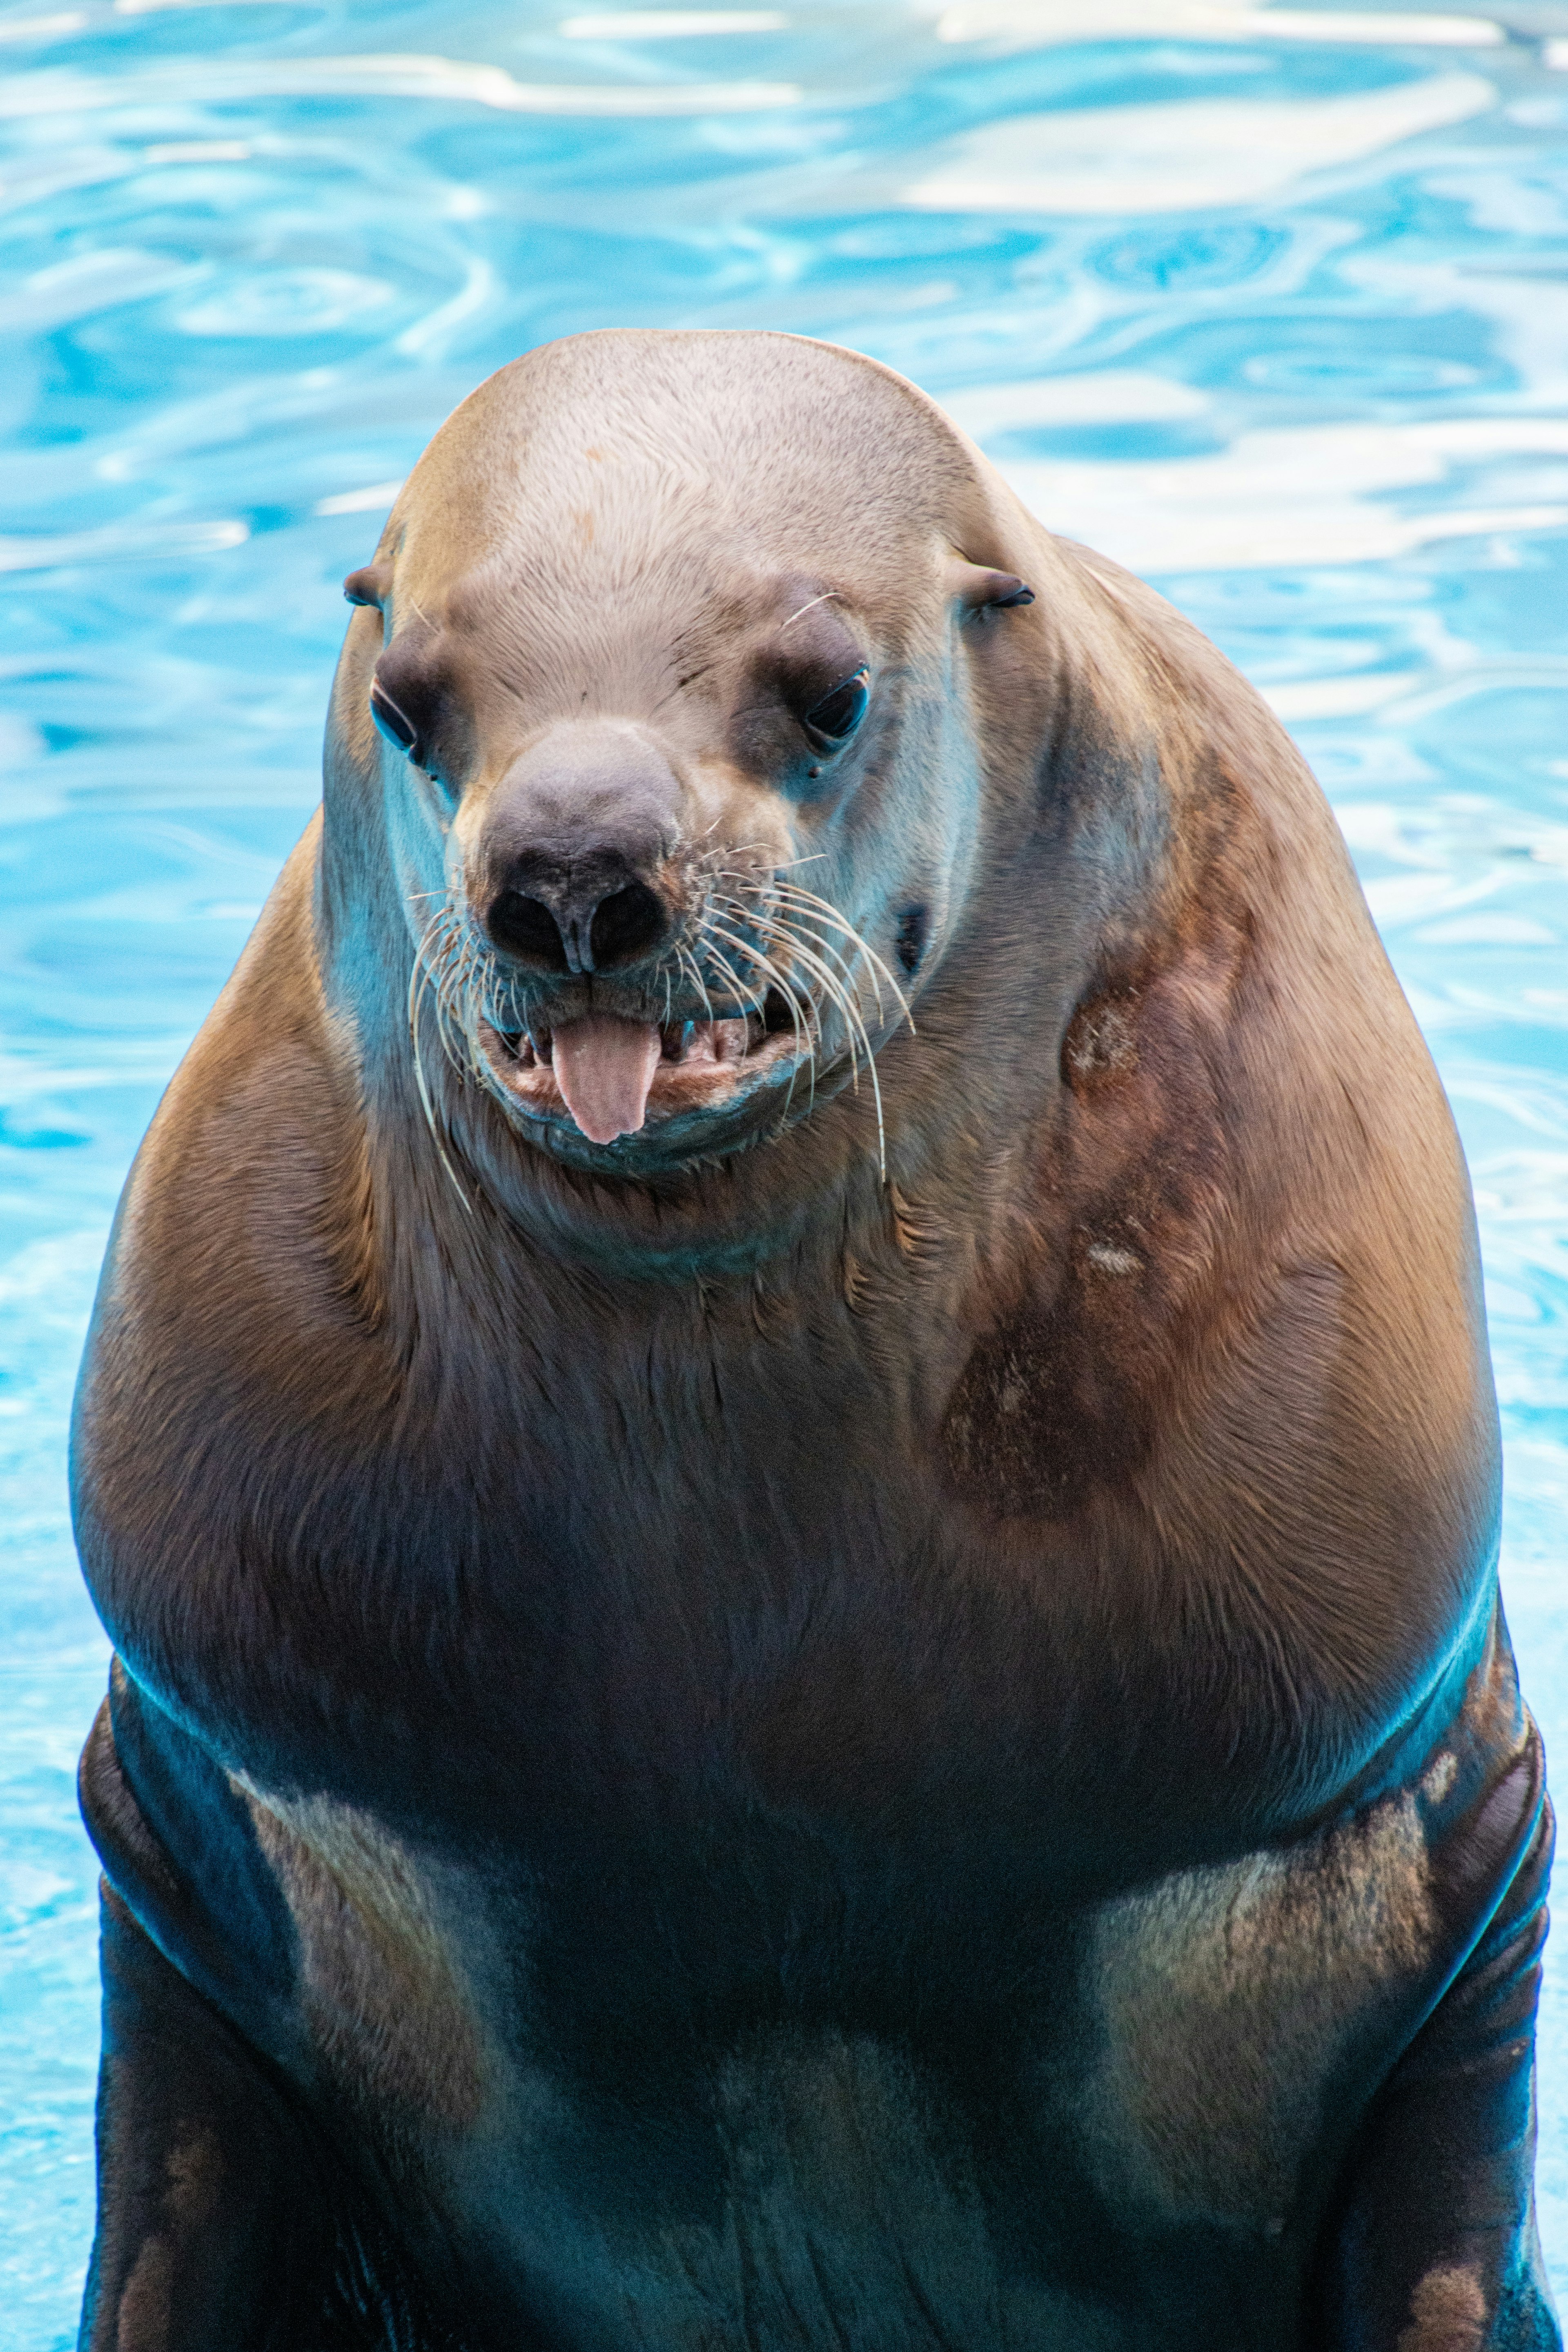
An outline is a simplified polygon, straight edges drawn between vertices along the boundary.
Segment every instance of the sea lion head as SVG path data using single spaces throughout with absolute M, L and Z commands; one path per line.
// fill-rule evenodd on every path
M 1027 523 L 953 425 L 902 378 L 847 351 L 776 334 L 608 332 L 535 351 L 483 383 L 439 431 L 398 498 L 374 562 L 345 583 L 356 605 L 334 701 L 337 764 L 381 796 L 405 929 L 413 1032 L 425 1068 L 447 1056 L 500 1108 L 515 1132 L 570 1163 L 633 1173 L 711 1156 L 777 1131 L 849 1083 L 875 1094 L 877 1050 L 911 1011 L 963 919 L 979 833 L 984 761 L 975 673 L 995 692 L 1032 597 L 1007 540 Z

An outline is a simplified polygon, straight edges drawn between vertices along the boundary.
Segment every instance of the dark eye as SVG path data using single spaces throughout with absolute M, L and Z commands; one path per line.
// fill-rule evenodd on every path
M 373 680 L 369 697 L 369 706 L 374 721 L 383 737 L 405 756 L 413 758 L 417 740 L 416 730 L 405 714 L 387 694 L 378 680 Z
M 838 749 L 855 731 L 863 718 L 869 699 L 869 673 L 864 667 L 834 687 L 804 714 L 802 721 L 805 730 L 820 750 L 832 751 Z

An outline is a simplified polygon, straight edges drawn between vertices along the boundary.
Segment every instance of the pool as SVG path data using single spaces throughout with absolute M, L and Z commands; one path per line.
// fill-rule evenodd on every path
M 1568 6 L 1515 0 L 1477 15 L 1267 7 L 1234 0 L 845 0 L 788 7 L 616 12 L 391 0 L 28 0 L 0 11 L 0 207 L 4 208 L 0 698 L 0 2312 L 16 2352 L 71 2344 L 91 2216 L 95 1868 L 76 1817 L 71 1776 L 107 1659 L 76 1574 L 64 1500 L 64 1433 L 75 1360 L 115 1193 L 161 1087 L 212 1000 L 312 801 L 344 572 L 367 559 L 396 484 L 440 417 L 482 374 L 536 341 L 600 323 L 769 325 L 843 341 L 887 360 L 943 397 L 1045 519 L 1152 575 L 1268 694 L 1328 788 L 1463 1127 L 1479 1204 L 1508 1461 L 1505 1583 L 1527 1691 L 1560 1760 L 1568 1752 Z M 1542 2032 L 1542 2224 L 1561 2293 L 1568 2292 L 1568 1939 L 1555 1945 Z

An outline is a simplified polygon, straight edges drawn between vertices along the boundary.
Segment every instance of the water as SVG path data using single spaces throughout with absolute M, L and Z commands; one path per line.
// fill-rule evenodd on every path
M 602 323 L 766 325 L 826 336 L 879 354 L 945 398 L 1047 519 L 1151 573 L 1267 690 L 1329 789 L 1457 1108 L 1479 1194 L 1508 1451 L 1507 1589 L 1528 1688 L 1560 1761 L 1568 1758 L 1568 5 L 1504 5 L 1481 18 L 1265 9 L 1235 0 L 831 0 L 827 5 L 628 16 L 363 0 L 34 0 L 0 11 L 1 562 L 8 610 L 1 644 L 0 1208 L 3 1878 L 0 1897 L 0 2342 L 31 2352 L 69 2342 L 89 2231 L 96 2014 L 92 1862 L 77 1823 L 70 1776 L 104 1676 L 104 1646 L 77 1581 L 64 1507 L 62 1447 L 73 1366 L 114 1195 L 159 1089 L 213 998 L 311 803 L 343 572 L 368 558 L 394 487 L 443 414 L 489 370 L 540 340 Z M 1563 1938 L 1543 2019 L 1542 2189 L 1548 2251 L 1568 2289 L 1568 1937 Z

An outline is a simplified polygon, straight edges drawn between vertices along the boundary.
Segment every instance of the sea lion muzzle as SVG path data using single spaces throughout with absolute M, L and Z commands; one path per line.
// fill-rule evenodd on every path
M 559 725 L 519 759 L 492 796 L 478 849 L 482 882 L 474 911 L 495 947 L 532 971 L 577 974 L 632 965 L 659 950 L 671 927 L 674 909 L 661 875 L 679 835 L 679 784 L 668 761 L 637 729 L 624 723 L 599 721 Z
M 516 761 L 492 797 L 478 845 L 479 888 L 471 894 L 477 918 L 494 947 L 530 975 L 623 973 L 660 952 L 674 928 L 676 907 L 666 868 L 679 836 L 679 783 L 667 759 L 641 730 L 623 721 L 559 724 Z M 594 1012 L 561 1024 L 552 1032 L 552 1056 L 557 1084 L 578 1127 L 590 1140 L 603 1144 L 640 1129 L 664 1046 L 657 1024 Z

